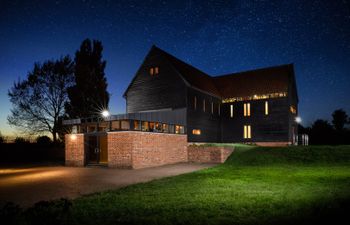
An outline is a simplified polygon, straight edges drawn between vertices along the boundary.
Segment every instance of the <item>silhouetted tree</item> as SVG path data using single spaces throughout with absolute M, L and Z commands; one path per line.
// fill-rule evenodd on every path
M 64 113 L 64 106 L 68 99 L 67 88 L 73 84 L 73 74 L 74 64 L 68 55 L 58 60 L 51 60 L 47 61 L 42 64 L 36 63 L 33 70 L 29 72 L 26 80 L 15 82 L 14 85 L 8 93 L 13 107 L 11 114 L 8 118 L 9 124 L 19 127 L 29 134 L 34 134 L 46 132 L 50 132 L 55 142 L 57 138 L 57 133 L 60 127 L 58 120 Z
M 332 126 L 328 121 L 320 119 L 317 119 L 313 124 L 310 131 L 310 144 L 333 144 L 334 142 L 334 131 Z
M 36 138 L 36 143 L 40 145 L 47 145 L 51 144 L 51 140 L 48 136 L 44 135 L 45 136 L 40 136 Z
M 334 111 L 332 115 L 333 118 L 332 123 L 334 127 L 337 131 L 341 131 L 343 130 L 346 123 L 348 123 L 348 117 L 347 113 L 343 110 L 342 109 L 338 109 Z
M 103 47 L 101 41 L 94 40 L 92 43 L 88 38 L 82 42 L 79 50 L 75 53 L 75 69 L 74 73 L 75 81 L 75 85 L 68 89 L 69 101 L 66 105 L 66 109 L 67 115 L 71 118 L 78 118 L 95 116 L 103 110 L 108 108 L 109 98 L 109 94 L 107 91 L 107 83 L 104 71 L 106 65 L 106 61 L 102 60 L 102 53 Z

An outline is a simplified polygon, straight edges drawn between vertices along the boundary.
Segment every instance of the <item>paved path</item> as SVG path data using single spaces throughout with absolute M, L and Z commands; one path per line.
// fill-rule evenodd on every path
M 118 188 L 137 183 L 146 182 L 155 179 L 182 174 L 214 166 L 216 164 L 206 164 L 180 163 L 179 164 L 169 165 L 158 167 L 134 170 L 122 169 L 96 168 L 87 167 L 83 168 L 59 166 L 53 167 L 38 167 L 16 168 L 8 169 L 0 168 L 0 203 L 7 201 L 11 201 L 24 206 L 29 206 L 38 201 L 43 200 L 48 200 L 57 199 L 62 197 L 69 198 L 74 198 L 83 195 L 106 190 Z

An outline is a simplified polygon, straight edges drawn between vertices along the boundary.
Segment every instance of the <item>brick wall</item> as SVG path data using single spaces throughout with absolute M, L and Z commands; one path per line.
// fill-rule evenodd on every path
M 189 145 L 188 148 L 188 161 L 190 162 L 211 163 L 222 163 L 226 161 L 226 160 L 231 154 L 234 150 L 233 147 L 225 147 L 207 146 L 203 146 Z
M 132 168 L 136 169 L 140 168 L 151 167 L 188 161 L 187 144 L 187 135 L 170 134 L 129 131 L 123 132 L 108 132 L 108 166 L 120 168 Z
M 67 166 L 84 166 L 85 164 L 84 145 L 84 135 L 82 134 L 66 134 L 65 137 L 65 162 Z

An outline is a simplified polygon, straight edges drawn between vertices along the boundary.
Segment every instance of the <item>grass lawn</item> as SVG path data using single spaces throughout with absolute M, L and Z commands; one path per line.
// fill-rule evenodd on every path
M 86 224 L 315 224 L 326 223 L 333 224 L 340 223 L 342 219 L 348 219 L 343 224 L 349 224 L 350 202 L 350 146 L 341 146 L 335 147 L 321 146 L 277 148 L 268 148 L 237 145 L 234 153 L 225 163 L 216 167 L 188 174 L 158 180 L 147 183 L 134 185 L 118 190 L 104 192 L 82 197 L 74 200 L 67 219 L 72 223 L 88 225 Z

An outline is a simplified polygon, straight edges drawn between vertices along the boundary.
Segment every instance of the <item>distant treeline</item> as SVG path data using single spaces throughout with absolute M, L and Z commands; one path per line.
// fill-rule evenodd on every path
M 350 144 L 350 128 L 349 130 L 350 119 L 346 112 L 342 109 L 336 109 L 332 114 L 332 121 L 330 122 L 326 120 L 322 119 L 318 119 L 309 127 L 304 127 L 299 124 L 299 134 L 309 134 L 309 144 L 314 145 L 337 145 Z

